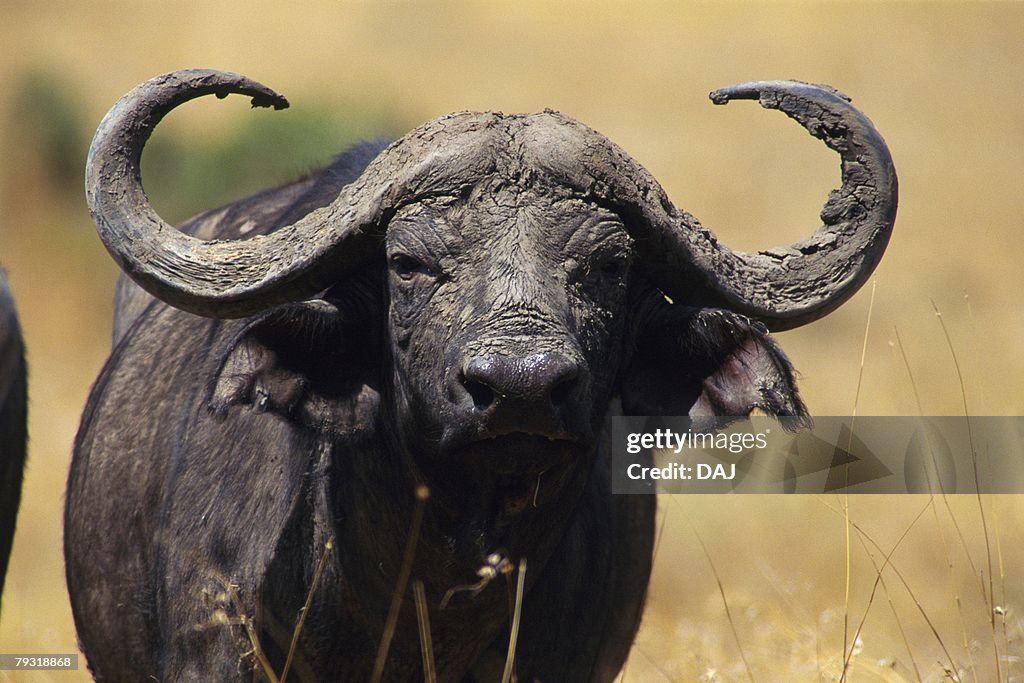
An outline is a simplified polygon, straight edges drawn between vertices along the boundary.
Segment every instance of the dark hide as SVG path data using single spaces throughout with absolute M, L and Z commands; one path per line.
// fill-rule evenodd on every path
M 411 574 L 425 585 L 438 681 L 494 680 L 505 659 L 514 573 L 440 603 L 451 589 L 478 583 L 477 571 L 492 553 L 529 561 L 515 668 L 521 681 L 611 681 L 623 665 L 639 624 L 651 566 L 656 512 L 653 496 L 611 496 L 607 417 L 622 410 L 638 414 L 803 414 L 788 361 L 759 326 L 731 312 L 672 306 L 632 263 L 632 243 L 624 219 L 537 177 L 501 178 L 402 208 L 390 220 L 381 260 L 343 278 L 314 300 L 277 307 L 253 318 L 209 321 L 166 307 L 127 285 L 120 288 L 115 348 L 90 397 L 76 445 L 69 485 L 65 535 L 68 583 L 82 648 L 98 681 L 252 680 L 261 676 L 251 640 L 256 636 L 269 664 L 280 675 L 293 630 L 323 557 L 323 573 L 313 592 L 289 680 L 369 681 L 415 511 L 416 486 L 430 487 Z M 186 229 L 204 237 L 232 238 L 265 233 L 326 202 L 353 170 L 344 156 L 332 170 L 194 219 Z M 384 680 L 423 680 L 412 588 L 405 592 Z
M 21 336 L 13 300 L 9 291 L 4 271 L 0 268 L 0 594 L 2 594 L 8 561 L 14 536 L 26 454 L 27 428 L 27 401 L 26 366 Z

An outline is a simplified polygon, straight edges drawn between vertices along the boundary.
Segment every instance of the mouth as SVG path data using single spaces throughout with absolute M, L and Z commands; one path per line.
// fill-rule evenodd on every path
M 537 434 L 522 432 L 510 432 L 474 440 L 455 450 L 456 457 L 466 466 L 486 472 L 495 477 L 498 484 L 512 485 L 526 479 L 533 479 L 552 469 L 565 464 L 580 455 L 582 448 L 579 437 L 567 433 L 547 434 Z
M 498 432 L 481 428 L 472 432 L 451 430 L 441 437 L 437 457 L 421 461 L 419 465 L 425 479 L 436 493 L 435 506 L 443 500 L 448 514 L 456 516 L 472 533 L 497 533 L 528 512 L 547 509 L 550 503 L 564 495 L 564 488 L 579 477 L 575 475 L 587 467 L 589 450 L 592 445 L 585 434 L 566 431 L 535 432 L 521 431 Z M 490 540 L 500 545 L 501 537 Z
M 565 497 L 568 487 L 575 487 L 588 466 L 589 441 L 579 434 L 514 432 L 499 434 L 488 432 L 479 437 L 462 440 L 443 452 L 443 457 L 420 463 L 426 481 L 436 493 L 435 507 L 440 503 L 465 532 L 462 542 L 475 553 L 482 547 L 501 547 L 514 541 L 505 535 L 515 522 L 533 518 L 534 514 L 551 515 L 552 503 Z
M 583 461 L 580 439 L 568 436 L 515 432 L 473 441 L 459 450 L 458 455 L 463 465 L 475 471 L 477 482 L 488 482 L 496 506 L 494 520 L 499 529 L 529 510 L 541 508 L 552 499 L 558 497 L 568 475 L 575 465 Z

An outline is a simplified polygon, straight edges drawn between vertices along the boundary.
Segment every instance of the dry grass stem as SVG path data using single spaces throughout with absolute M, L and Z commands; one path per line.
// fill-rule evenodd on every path
M 243 626 L 252 649 L 250 653 L 255 659 L 270 683 L 279 683 L 279 680 L 273 668 L 262 647 L 256 627 L 252 619 L 246 615 L 236 586 L 227 577 L 216 575 L 217 579 L 222 585 L 231 603 L 237 617 L 227 622 L 232 625 L 239 625 Z
M 924 416 L 923 405 L 920 396 L 919 390 L 900 336 L 898 328 L 894 326 L 893 330 L 896 340 L 896 347 L 907 371 L 913 392 L 919 416 Z
M 632 649 L 638 652 L 649 665 L 660 674 L 663 678 L 671 683 L 675 683 L 676 679 L 671 676 L 659 663 L 655 658 L 650 655 L 639 645 L 634 645 Z M 620 675 L 619 683 L 625 683 L 625 677 Z
M 426 501 L 429 497 L 429 489 L 424 485 L 419 485 L 416 490 L 416 502 L 409 534 L 407 538 L 403 559 L 378 651 L 371 679 L 374 683 L 378 683 L 382 678 L 387 657 L 396 628 L 402 602 L 410 577 L 423 519 Z
M 973 655 L 969 646 L 969 639 L 960 596 L 955 580 L 953 554 L 945 536 L 935 503 L 934 493 L 931 493 L 931 503 L 936 526 L 942 545 L 947 550 L 947 562 L 950 590 L 953 597 L 961 630 L 963 648 L 968 653 L 969 665 L 974 683 L 978 683 L 977 670 Z M 966 540 L 950 504 L 940 478 L 938 482 L 942 500 L 951 521 L 960 544 L 971 570 L 972 576 L 979 576 Z M 895 344 L 907 373 L 914 395 L 918 415 L 924 418 L 924 411 L 917 383 L 898 329 L 894 325 Z M 979 585 L 983 599 L 985 592 L 983 581 Z M 932 451 L 933 465 L 935 455 Z
M 994 605 L 992 610 L 993 618 L 1000 616 L 999 620 L 1002 626 L 1003 642 L 1007 644 L 1007 648 L 1009 648 L 1010 639 L 1007 622 L 1005 617 L 1006 591 L 1006 573 L 1002 548 L 999 519 L 996 509 L 993 509 L 992 513 L 993 523 L 993 528 L 996 547 L 999 576 L 1000 599 L 998 603 Z M 995 596 L 993 596 L 993 601 L 995 604 Z
M 946 496 L 943 491 L 942 499 L 958 537 L 958 539 L 970 566 L 973 576 L 981 576 L 975 564 L 963 532 Z M 894 328 L 898 349 L 903 359 L 914 392 L 919 414 L 924 415 L 916 382 L 899 334 L 898 329 Z M 986 599 L 983 581 L 980 586 L 983 599 Z M 936 520 L 941 534 L 941 524 Z
M 924 679 L 918 665 L 908 636 L 898 611 L 893 601 L 887 585 L 883 579 L 881 579 L 882 587 L 902 640 L 918 683 L 924 683 Z M 862 545 L 866 542 L 860 538 Z
M 721 596 L 731 630 L 738 650 L 745 667 L 746 674 L 752 683 L 755 681 L 750 665 L 743 650 L 736 626 L 729 607 L 723 584 L 718 573 L 714 562 L 699 533 L 695 527 L 693 530 L 713 573 Z
M 425 683 L 436 683 L 437 680 L 430 628 L 428 609 L 423 581 L 416 578 L 413 582 L 413 588 L 417 614 L 418 629 L 420 638 L 424 677 Z
M 927 613 L 903 574 L 895 563 L 890 563 L 890 567 L 899 579 L 918 611 L 929 628 L 950 664 L 948 668 L 943 668 L 948 671 L 955 671 L 955 665 L 954 660 L 934 623 Z M 854 529 L 861 535 L 880 553 L 884 555 L 884 551 L 878 543 L 861 527 L 855 522 L 851 522 Z M 833 507 L 825 500 L 817 498 L 823 505 L 833 512 L 841 516 L 843 512 Z M 953 680 L 960 682 L 959 677 L 953 676 Z
M 849 494 L 845 493 L 843 505 L 845 537 L 845 583 L 844 594 L 843 639 L 844 667 L 841 674 L 840 683 L 845 683 L 847 674 L 847 662 L 844 655 L 849 649 L 853 650 L 849 645 L 849 608 L 851 581 L 851 550 L 849 504 Z M 859 404 L 862 385 L 872 316 L 877 286 L 877 277 L 873 277 L 871 292 L 866 320 L 856 388 L 846 451 L 851 453 L 854 428 Z M 848 483 L 849 468 L 847 464 L 844 468 Z
M 289 649 L 280 679 L 280 683 L 286 683 L 289 674 L 298 648 L 298 644 L 314 595 L 320 584 L 328 555 L 333 547 L 333 537 L 326 542 L 317 565 L 306 599 L 301 611 L 290 642 Z
M 865 623 L 874 601 L 877 590 L 883 579 L 882 573 L 886 567 L 890 565 L 892 556 L 905 539 L 921 517 L 931 506 L 930 501 L 915 517 L 901 535 L 892 548 L 885 556 L 882 565 L 878 566 L 872 555 L 867 553 L 876 570 L 876 577 L 868 601 L 853 637 L 854 645 L 859 640 Z M 843 677 L 848 670 L 853 657 L 855 648 L 851 647 L 848 651 L 844 652 Z
M 932 305 L 946 341 L 956 372 L 962 400 L 964 416 L 967 421 L 967 430 L 972 463 L 977 500 L 985 544 L 988 570 L 988 587 L 987 602 L 989 610 L 989 618 L 991 626 L 997 680 L 1002 680 L 1001 665 L 1001 658 L 998 642 L 998 629 L 996 621 L 992 551 L 985 510 L 982 498 L 978 472 L 977 453 L 973 437 L 966 393 L 966 386 L 955 349 L 941 313 L 933 300 Z
M 514 671 L 516 646 L 520 624 L 522 604 L 527 566 L 527 561 L 525 557 L 520 559 L 518 571 L 515 601 L 510 636 L 509 646 L 502 678 L 502 683 L 513 683 L 516 679 Z

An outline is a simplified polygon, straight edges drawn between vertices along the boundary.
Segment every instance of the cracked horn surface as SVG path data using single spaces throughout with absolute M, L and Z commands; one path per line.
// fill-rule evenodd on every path
M 831 88 L 791 81 L 764 81 L 738 85 L 713 92 L 710 96 L 714 104 L 724 104 L 734 99 L 757 99 L 764 108 L 780 110 L 841 156 L 842 187 L 831 192 L 821 214 L 822 225 L 807 239 L 754 254 L 731 251 L 708 238 L 697 249 L 700 267 L 709 277 L 709 285 L 724 296 L 726 302 L 765 322 L 771 330 L 789 329 L 818 319 L 841 305 L 865 283 L 882 258 L 894 225 L 898 201 L 898 182 L 889 150 L 870 120 L 850 103 L 850 99 Z M 707 234 L 691 216 L 681 218 L 684 230 L 695 236 Z

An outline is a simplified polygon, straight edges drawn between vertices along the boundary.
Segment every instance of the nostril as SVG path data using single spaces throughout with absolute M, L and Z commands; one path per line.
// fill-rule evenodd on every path
M 460 378 L 461 384 L 470 396 L 476 409 L 482 411 L 492 406 L 497 400 L 496 392 L 500 390 L 502 375 L 502 364 L 492 357 L 473 358 L 465 367 Z
M 579 364 L 564 356 L 553 354 L 539 354 L 533 358 L 533 368 L 537 384 L 547 395 L 553 406 L 558 406 L 568 401 L 577 385 L 577 380 L 580 374 Z
M 557 406 L 565 402 L 569 399 L 575 385 L 575 380 L 578 373 L 572 373 L 572 375 L 560 378 L 551 391 L 550 398 L 553 405 Z
M 464 387 L 470 395 L 477 410 L 486 410 L 494 401 L 494 392 L 492 388 L 483 383 L 466 378 L 463 378 L 462 382 Z

